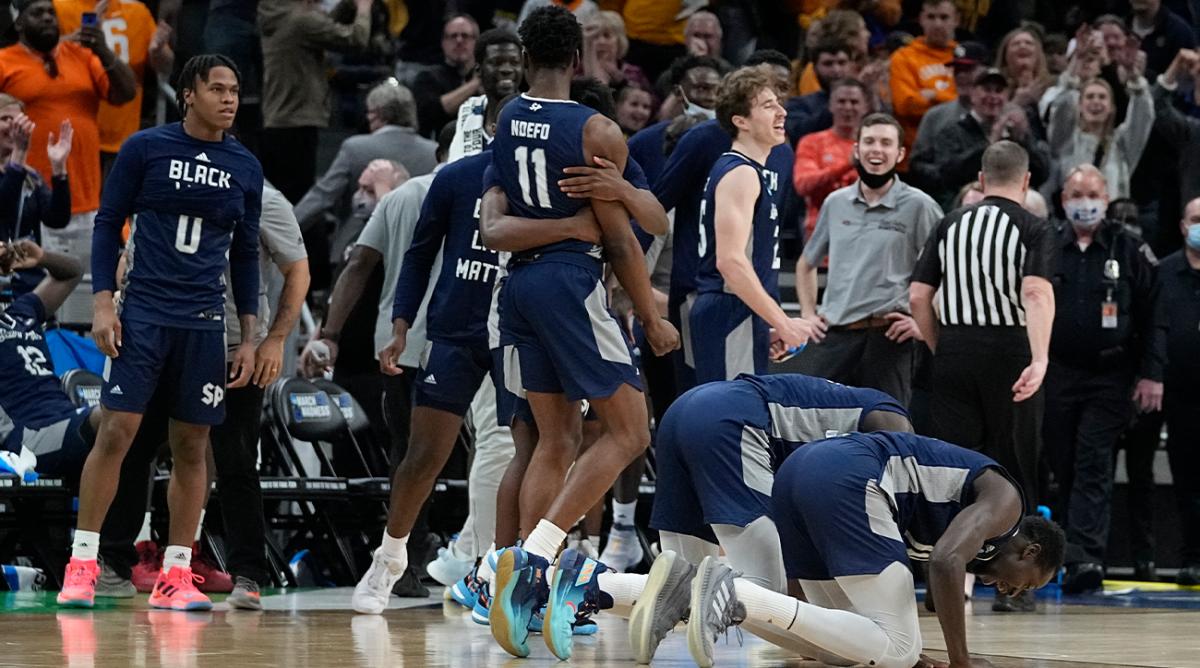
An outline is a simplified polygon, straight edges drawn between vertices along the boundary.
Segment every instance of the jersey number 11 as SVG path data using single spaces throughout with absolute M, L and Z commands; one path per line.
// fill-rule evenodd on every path
M 548 208 L 552 206 L 548 190 L 545 150 L 541 148 L 536 148 L 531 151 L 525 146 L 518 146 L 513 153 L 518 165 L 518 178 L 525 204 L 529 206 L 535 205 L 531 194 L 531 186 L 529 172 L 529 162 L 532 162 L 537 196 L 537 205 L 542 208 Z

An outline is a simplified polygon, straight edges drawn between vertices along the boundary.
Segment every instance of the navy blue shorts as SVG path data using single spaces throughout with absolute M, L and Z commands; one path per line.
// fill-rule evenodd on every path
M 696 384 L 717 381 L 734 380 L 740 373 L 766 374 L 769 351 L 769 326 L 735 295 L 720 293 L 702 293 L 697 296 L 689 314 L 689 333 L 695 366 Z
M 653 528 L 694 536 L 717 543 L 710 524 L 727 524 L 744 527 L 760 517 L 769 516 L 773 477 L 770 448 L 765 428 L 770 418 L 761 394 L 747 384 L 708 384 L 690 390 L 674 402 L 663 417 L 656 439 L 657 482 L 651 524 Z
M 808 580 L 828 580 L 842 576 L 878 574 L 894 562 L 908 564 L 908 555 L 889 500 L 879 487 L 880 465 L 877 452 L 855 441 L 835 437 L 801 447 L 788 457 L 776 475 L 772 499 L 773 515 L 780 535 L 787 577 Z
M 632 350 L 617 321 L 608 310 L 606 290 L 602 281 L 600 264 L 585 256 L 541 260 L 512 267 L 501 295 L 500 323 L 501 345 L 514 348 L 521 387 L 530 392 L 563 394 L 571 401 L 609 397 L 626 383 L 641 391 L 642 383 Z M 515 380 L 512 366 L 506 366 L 505 372 L 510 386 Z
M 190 329 L 164 326 L 122 319 L 122 345 L 117 358 L 106 358 L 100 405 L 113 410 L 144 414 L 148 403 L 160 385 L 167 394 L 167 409 L 171 418 L 186 423 L 206 425 L 221 425 L 225 419 L 226 348 L 224 331 Z
M 516 419 L 533 425 L 532 412 L 526 399 L 519 394 L 524 392 L 519 386 L 519 379 L 515 385 L 508 385 L 508 377 L 505 372 L 506 358 L 506 348 L 495 348 L 490 351 L 493 363 L 492 377 L 496 392 L 497 408 L 497 419 L 500 426 L 511 427 Z M 515 360 L 512 356 L 512 346 L 507 347 L 510 358 Z
M 414 384 L 414 405 L 445 411 L 461 417 L 466 415 L 480 385 L 492 370 L 492 356 L 485 347 L 474 347 L 438 341 L 429 341 L 424 349 Z

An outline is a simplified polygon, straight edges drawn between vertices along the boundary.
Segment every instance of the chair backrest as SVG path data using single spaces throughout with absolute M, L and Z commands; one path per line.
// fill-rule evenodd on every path
M 61 379 L 62 388 L 76 407 L 90 406 L 94 407 L 99 404 L 103 380 L 100 376 L 85 369 L 77 368 L 67 372 Z
M 272 387 L 270 399 L 275 414 L 290 436 L 298 439 L 311 442 L 330 442 L 343 435 L 347 427 L 346 420 L 332 398 L 323 390 L 306 380 L 292 377 L 278 382 Z
M 370 428 L 370 421 L 365 411 L 359 402 L 346 390 L 332 381 L 324 378 L 317 378 L 312 381 L 313 385 L 322 390 L 332 399 L 335 406 L 339 409 L 349 428 L 355 433 Z

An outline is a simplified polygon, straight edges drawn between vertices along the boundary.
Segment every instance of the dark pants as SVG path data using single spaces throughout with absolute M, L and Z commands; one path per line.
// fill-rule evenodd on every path
M 314 184 L 317 160 L 318 127 L 294 127 L 290 128 L 264 128 L 260 141 L 260 158 L 265 176 L 294 206 Z M 331 283 L 328 231 L 322 222 L 305 229 L 304 237 L 312 278 L 312 290 L 328 289 Z
M 886 338 L 884 328 L 857 330 L 831 329 L 823 342 L 809 345 L 798 357 L 799 371 L 805 374 L 830 380 L 847 385 L 873 388 L 888 393 L 907 408 L 911 400 L 915 347 L 916 342 L 911 340 L 904 343 L 896 343 Z
M 1153 497 L 1156 485 L 1153 470 L 1154 459 L 1160 444 L 1164 415 L 1161 411 L 1140 415 L 1122 437 L 1119 446 L 1125 450 L 1128 481 L 1127 492 L 1127 503 L 1129 542 L 1131 555 L 1135 562 L 1155 561 L 1154 510 Z
M 1200 412 L 1200 387 L 1180 388 L 1167 383 L 1164 404 L 1168 433 L 1168 451 L 1174 490 L 1179 510 L 1183 547 L 1181 561 L 1182 566 L 1200 566 L 1200 425 L 1197 421 L 1197 416 Z
M 932 390 L 930 404 L 932 436 L 960 446 L 979 451 L 997 461 L 1022 485 L 1027 513 L 1033 511 L 1037 504 L 1038 460 L 1041 447 L 1042 391 L 1022 402 L 1013 402 L 1012 386 L 1030 361 L 1028 341 L 1024 330 L 1013 328 L 969 327 L 948 327 L 943 330 L 933 359 Z
M 1051 361 L 1045 383 L 1045 417 L 1043 433 L 1048 461 L 1056 480 L 1058 493 L 1054 503 L 1057 516 L 1066 529 L 1068 545 L 1066 563 L 1091 562 L 1103 564 L 1110 524 L 1114 452 L 1120 436 L 1129 425 L 1133 415 L 1130 394 L 1133 381 L 1132 375 L 1124 368 L 1105 372 L 1073 368 Z
M 258 445 L 262 413 L 263 389 L 252 384 L 245 387 L 226 390 L 226 420 L 222 425 L 214 427 L 211 432 L 211 441 L 225 534 L 226 564 L 231 575 L 249 578 L 264 586 L 270 583 L 270 575 L 267 562 L 264 512 L 260 482 L 257 467 Z

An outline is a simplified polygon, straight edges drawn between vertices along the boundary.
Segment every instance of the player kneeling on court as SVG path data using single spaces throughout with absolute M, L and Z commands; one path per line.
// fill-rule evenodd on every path
M 689 580 L 699 562 L 723 549 L 734 569 L 752 582 L 776 593 L 786 591 L 785 567 L 776 522 L 772 520 L 771 493 L 776 471 L 792 451 L 806 443 L 849 432 L 881 430 L 911 431 L 906 411 L 893 397 L 878 390 L 850 387 L 822 379 L 797 374 L 755 375 L 742 374 L 734 380 L 704 384 L 682 395 L 665 414 L 657 438 L 657 486 L 651 526 L 659 531 L 664 555 L 657 560 L 650 574 L 652 588 L 667 587 Z M 637 660 L 648 663 L 662 639 L 687 612 L 687 595 L 683 590 L 673 599 L 639 596 L 631 617 L 630 638 Z
M 929 582 L 952 666 L 989 666 L 987 661 L 969 656 L 960 587 L 968 571 L 1008 596 L 1045 586 L 1063 564 L 1065 536 L 1058 526 L 1038 516 L 1023 517 L 1024 504 L 1020 488 L 1007 471 L 986 456 L 936 439 L 905 433 L 877 432 L 835 437 L 802 447 L 789 457 L 777 474 L 771 500 L 789 578 L 800 580 L 807 603 L 747 581 L 714 557 L 705 557 L 690 585 L 689 651 L 700 666 L 713 665 L 713 640 L 731 625 L 750 623 L 766 625 L 811 648 L 803 653 L 833 665 L 863 664 L 883 668 L 911 668 L 921 660 L 921 638 L 909 559 L 929 562 Z M 647 587 L 642 597 L 673 597 L 675 592 Z M 681 589 L 687 582 L 670 583 Z

